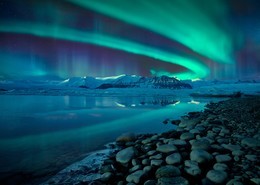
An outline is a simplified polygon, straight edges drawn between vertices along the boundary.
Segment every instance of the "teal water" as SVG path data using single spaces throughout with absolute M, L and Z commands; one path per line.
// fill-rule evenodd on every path
M 144 133 L 156 133 L 174 129 L 174 125 L 161 123 L 167 118 L 177 119 L 181 116 L 191 111 L 202 111 L 208 100 L 193 101 L 189 98 L 180 100 L 176 97 L 162 97 L 158 96 L 152 97 L 95 97 L 63 96 L 10 96 L 2 95 L 0 99 L 1 104 L 0 111 L 0 180 L 12 176 L 19 179 L 18 176 L 26 176 L 28 179 L 51 175 L 72 163 L 83 158 L 89 152 L 103 148 L 104 144 L 114 141 L 116 137 L 125 132 Z

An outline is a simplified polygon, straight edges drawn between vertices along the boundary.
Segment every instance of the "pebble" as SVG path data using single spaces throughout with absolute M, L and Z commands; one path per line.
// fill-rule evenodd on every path
M 138 184 L 142 179 L 145 175 L 146 174 L 143 170 L 139 170 L 127 176 L 126 181 L 132 183 L 134 183 Z
M 177 139 L 172 141 L 171 141 L 167 144 L 171 144 L 174 145 L 178 147 L 179 146 L 186 146 L 187 144 L 187 142 L 183 140 Z
M 166 157 L 166 163 L 170 165 L 173 164 L 177 164 L 181 163 L 182 159 L 181 155 L 178 153 L 174 153 Z
M 260 185 L 260 178 L 251 178 L 250 181 L 251 181 L 257 185 Z
M 176 147 L 176 146 L 169 144 L 166 144 L 158 146 L 156 150 L 163 153 L 167 153 L 174 152 L 178 150 Z
M 223 154 L 225 155 L 218 155 L 215 157 L 217 162 L 220 163 L 230 162 L 232 159 L 229 155 Z
M 157 184 L 155 180 L 148 180 L 143 184 L 146 185 L 156 185 Z
M 149 159 L 143 159 L 142 162 L 143 165 L 149 165 L 150 161 Z
M 195 161 L 187 160 L 185 160 L 184 165 L 187 167 L 197 167 L 198 165 L 199 164 Z
M 235 156 L 234 159 L 234 161 L 238 162 L 240 159 L 238 156 Z
M 211 181 L 218 184 L 221 184 L 225 182 L 227 178 L 228 177 L 226 172 L 217 170 L 211 170 L 207 173 L 206 177 Z
M 151 160 L 151 166 L 160 166 L 163 162 L 163 160 L 159 160 L 155 159 L 153 160 Z
M 198 139 L 200 140 L 195 140 L 192 144 L 192 148 L 190 149 L 194 150 L 198 149 L 205 150 L 209 150 L 210 146 L 210 142 L 206 139 Z
M 162 154 L 156 154 L 158 155 L 150 156 L 149 159 L 161 159 L 162 158 Z
M 207 152 L 208 151 L 202 150 L 192 150 L 192 152 L 190 154 L 190 159 L 193 161 L 195 161 L 199 163 L 205 163 L 211 161 L 213 159 L 212 155 Z
M 116 184 L 119 185 L 124 185 L 124 181 L 120 181 Z
M 158 183 L 156 184 L 161 185 L 189 185 L 189 184 L 188 180 L 182 177 L 178 177 L 168 178 L 162 177 L 164 178 L 160 178 L 158 179 Z
M 133 147 L 130 147 L 126 148 L 120 151 L 116 154 L 116 161 L 122 163 L 128 163 L 135 155 L 135 148 Z
M 213 169 L 216 170 L 223 171 L 227 171 L 228 170 L 228 166 L 226 164 L 222 163 L 216 163 L 215 165 L 214 163 Z
M 197 165 L 196 167 L 184 168 L 185 172 L 190 175 L 192 176 L 196 176 L 201 175 L 201 170 Z
M 246 138 L 242 140 L 241 143 L 243 145 L 245 145 L 249 147 L 259 147 L 260 145 L 260 141 L 254 138 Z
M 135 140 L 136 138 L 135 134 L 133 133 L 125 133 L 123 134 L 116 139 L 117 142 L 130 142 Z
M 221 146 L 226 149 L 231 151 L 231 152 L 236 150 L 240 150 L 241 148 L 242 147 L 238 145 L 228 144 L 222 144 Z
M 217 127 L 214 127 L 212 130 L 213 132 L 218 133 L 221 131 L 221 128 Z
M 257 161 L 257 156 L 255 155 L 245 155 L 246 158 L 251 161 Z
M 156 150 L 152 150 L 148 152 L 147 151 L 147 155 L 151 156 L 155 154 L 157 151 Z
M 183 140 L 190 140 L 194 138 L 195 138 L 194 134 L 193 134 L 189 132 L 184 132 L 186 133 L 181 134 L 180 139 Z
M 195 129 L 191 129 L 189 132 L 193 134 L 200 134 L 201 133 L 198 129 L 194 128 Z
M 232 155 L 236 156 L 240 156 L 244 155 L 244 152 L 240 150 L 234 150 L 233 152 L 232 150 Z
M 131 162 L 133 166 L 135 166 L 141 163 L 140 162 L 140 161 L 136 159 L 132 159 L 132 161 Z
M 128 171 L 131 173 L 135 172 L 136 171 L 141 169 L 143 167 L 141 165 L 137 165 L 133 167 Z
M 244 184 L 235 179 L 232 179 L 228 181 L 226 185 L 242 185 Z
M 157 169 L 157 170 L 155 174 L 156 178 L 158 179 L 164 177 L 171 177 L 180 176 L 181 174 L 180 170 L 178 170 L 180 169 L 176 167 L 171 165 L 166 165 L 168 166 L 163 166 Z
M 113 176 L 114 175 L 110 172 L 105 172 L 107 173 L 102 174 L 101 179 L 103 181 L 109 181 Z

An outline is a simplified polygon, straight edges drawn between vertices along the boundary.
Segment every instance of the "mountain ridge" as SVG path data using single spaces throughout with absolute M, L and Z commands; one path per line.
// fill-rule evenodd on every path
M 146 88 L 167 89 L 182 89 L 186 88 L 190 89 L 193 87 L 189 84 L 183 82 L 173 77 L 164 76 L 156 77 L 147 77 L 132 75 L 118 75 L 120 76 L 110 77 L 88 77 L 90 76 L 84 77 L 76 77 L 70 78 L 61 82 L 61 85 L 69 86 L 74 87 L 78 87 L 90 89 L 99 89 L 120 88 Z

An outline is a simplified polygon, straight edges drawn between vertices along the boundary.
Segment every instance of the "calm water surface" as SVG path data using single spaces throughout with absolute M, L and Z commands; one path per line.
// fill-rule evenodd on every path
M 53 174 L 70 164 L 84 157 L 88 152 L 100 149 L 107 143 L 113 141 L 121 134 L 126 132 L 143 133 L 156 133 L 174 129 L 174 125 L 161 123 L 167 118 L 176 119 L 188 112 L 193 111 L 199 111 L 203 109 L 208 100 L 198 100 L 194 101 L 190 98 L 180 100 L 176 97 L 97 97 L 43 96 L 10 96 L 2 95 L 0 99 L 0 180 L 10 175 L 17 176 L 39 177 Z

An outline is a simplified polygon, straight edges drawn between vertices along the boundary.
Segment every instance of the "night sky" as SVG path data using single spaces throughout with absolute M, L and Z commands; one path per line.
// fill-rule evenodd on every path
M 66 78 L 74 76 L 111 76 L 123 74 L 149 76 L 158 76 L 163 75 L 176 76 L 181 79 L 249 79 L 260 78 L 260 1 L 256 0 L 0 0 L 0 79 L 11 78 L 24 78 L 36 77 L 48 79 L 59 78 Z

